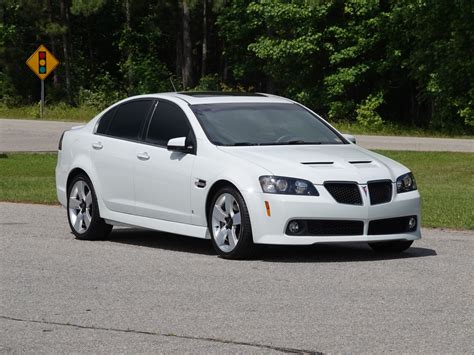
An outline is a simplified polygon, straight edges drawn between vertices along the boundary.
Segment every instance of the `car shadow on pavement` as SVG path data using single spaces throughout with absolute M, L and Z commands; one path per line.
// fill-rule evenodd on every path
M 308 246 L 264 246 L 256 256 L 254 260 L 266 262 L 283 262 L 290 263 L 313 262 L 355 262 L 392 260 L 399 259 L 418 258 L 438 255 L 435 250 L 416 246 L 416 240 L 412 247 L 406 251 L 401 253 L 375 253 L 366 243 L 352 243 L 320 244 Z M 209 240 L 206 240 L 173 234 L 140 229 L 121 228 L 113 230 L 108 239 L 109 242 L 119 243 L 158 249 L 213 256 L 217 255 L 216 254 Z
M 128 228 L 114 228 L 112 232 L 108 237 L 108 241 L 112 242 L 159 249 L 206 255 L 215 255 L 215 252 L 211 244 L 210 240 L 206 240 L 168 233 L 142 229 Z
M 261 261 L 270 262 L 294 263 L 311 262 L 323 263 L 340 262 L 359 262 L 378 261 L 402 259 L 416 258 L 432 256 L 438 255 L 435 250 L 421 247 L 417 247 L 415 242 L 412 247 L 404 252 L 398 253 L 376 253 L 365 243 L 346 243 L 320 244 L 308 246 L 293 246 L 289 247 L 283 246 L 269 246 L 263 249 L 259 257 Z

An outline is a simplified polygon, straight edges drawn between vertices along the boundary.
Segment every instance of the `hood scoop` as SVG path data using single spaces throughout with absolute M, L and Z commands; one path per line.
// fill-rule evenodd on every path
M 330 161 L 312 161 L 308 162 L 301 162 L 303 165 L 314 168 L 333 168 L 334 166 L 334 162 Z
M 361 160 L 359 161 L 349 161 L 350 164 L 369 164 L 373 162 L 369 160 Z
M 356 161 L 349 161 L 349 163 L 358 169 L 364 169 L 377 168 L 378 166 L 378 164 L 370 160 L 358 160 Z
M 335 162 L 301 162 L 301 164 L 306 165 L 330 165 L 334 163 Z

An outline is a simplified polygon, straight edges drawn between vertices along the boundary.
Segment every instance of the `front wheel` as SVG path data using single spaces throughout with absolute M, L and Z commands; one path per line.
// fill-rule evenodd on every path
M 240 193 L 234 187 L 226 187 L 219 190 L 213 197 L 208 214 L 208 225 L 211 236 L 213 246 L 220 257 L 231 259 L 243 259 L 248 258 L 254 255 L 257 249 L 253 242 L 253 239 L 249 214 L 244 200 Z
M 369 245 L 374 251 L 379 252 L 402 252 L 408 249 L 412 245 L 413 241 L 388 241 L 384 242 L 377 242 L 369 243 Z
M 96 195 L 91 180 L 84 174 L 80 174 L 73 179 L 68 189 L 68 200 L 67 205 L 68 219 L 71 230 L 77 239 L 90 240 L 103 239 L 109 234 L 112 229 L 111 225 L 106 224 L 104 220 L 100 216 Z

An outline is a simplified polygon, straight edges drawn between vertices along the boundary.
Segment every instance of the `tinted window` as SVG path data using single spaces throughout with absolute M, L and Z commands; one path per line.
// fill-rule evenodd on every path
M 188 137 L 190 130 L 187 120 L 187 117 L 181 109 L 175 105 L 166 102 L 160 101 L 153 116 L 148 130 L 147 141 L 159 145 L 166 146 L 170 139 L 180 137 Z
M 153 102 L 152 100 L 139 100 L 125 103 L 119 106 L 118 111 L 112 121 L 107 132 L 108 136 L 109 135 L 126 139 L 134 140 L 138 139 L 139 133 L 141 129 Z
M 195 105 L 191 107 L 209 138 L 215 145 L 274 145 L 297 144 L 340 144 L 344 143 L 341 137 L 323 122 L 307 110 L 297 104 L 279 103 L 223 103 L 221 104 L 211 104 Z
M 117 110 L 117 106 L 115 106 L 115 107 L 105 113 L 100 119 L 98 127 L 96 132 L 101 134 L 105 134 L 111 121 L 113 118 Z

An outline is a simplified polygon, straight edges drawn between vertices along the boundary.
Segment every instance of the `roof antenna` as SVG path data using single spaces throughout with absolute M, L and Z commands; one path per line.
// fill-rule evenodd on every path
M 177 92 L 176 88 L 174 84 L 171 76 L 170 75 L 169 79 L 173 88 L 175 93 Z

